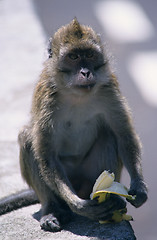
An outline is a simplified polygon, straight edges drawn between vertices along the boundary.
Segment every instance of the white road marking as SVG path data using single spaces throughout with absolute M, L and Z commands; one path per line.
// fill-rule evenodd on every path
M 135 42 L 144 41 L 153 36 L 154 32 L 153 26 L 152 25 L 141 6 L 137 3 L 133 1 L 119 0 L 113 1 L 115 0 L 107 0 L 109 1 L 104 1 L 95 3 L 94 8 L 95 13 L 98 19 L 104 28 L 105 32 L 106 33 L 112 38 L 117 41 L 122 42 Z
M 128 68 L 129 72 L 137 86 L 143 97 L 147 103 L 151 105 L 156 107 L 157 105 L 157 51 L 155 52 L 156 51 L 152 52 L 143 52 L 134 54 L 129 60 L 128 64 Z

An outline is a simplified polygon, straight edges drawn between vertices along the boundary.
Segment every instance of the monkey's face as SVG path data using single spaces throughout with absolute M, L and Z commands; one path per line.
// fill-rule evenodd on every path
M 105 72 L 106 70 L 107 72 L 107 62 L 104 58 L 103 54 L 99 50 L 91 48 L 74 48 L 69 51 L 65 52 L 61 51 L 60 57 L 58 62 L 58 69 L 59 73 L 63 76 L 59 79 L 63 80 L 59 83 L 61 84 L 68 88 L 73 89 L 84 92 L 86 91 L 90 91 L 98 85 L 102 84 L 107 81 L 107 76 L 105 76 L 104 72 L 104 68 L 106 68 Z

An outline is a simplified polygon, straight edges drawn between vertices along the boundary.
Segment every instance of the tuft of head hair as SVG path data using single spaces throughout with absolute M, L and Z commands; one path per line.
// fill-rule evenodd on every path
M 58 30 L 54 35 L 52 38 L 51 45 L 51 53 L 52 51 L 54 55 L 58 56 L 60 51 L 63 47 L 73 48 L 81 48 L 92 47 L 98 45 L 100 49 L 102 46 L 101 41 L 99 35 L 95 33 L 95 32 L 91 27 L 83 25 L 80 24 L 76 18 L 75 18 L 67 25 L 63 26 L 60 28 Z

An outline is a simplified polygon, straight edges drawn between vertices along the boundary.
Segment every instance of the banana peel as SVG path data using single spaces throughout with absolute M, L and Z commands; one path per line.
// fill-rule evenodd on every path
M 118 182 L 115 182 L 115 177 L 114 173 L 111 173 L 111 175 L 108 171 L 104 171 L 98 178 L 95 183 L 93 187 L 93 190 L 90 196 L 91 199 L 95 199 L 96 198 L 98 199 L 98 203 L 100 203 L 106 200 L 110 197 L 110 194 L 116 194 L 120 196 L 124 197 L 128 199 L 132 200 L 136 199 L 134 198 L 136 197 L 128 194 L 128 189 L 122 184 Z M 116 222 L 120 222 L 124 220 L 129 221 L 133 220 L 132 216 L 125 214 L 127 213 L 127 209 L 125 208 L 123 209 L 117 210 L 113 212 L 113 215 L 111 220 L 104 221 L 100 221 L 98 222 L 102 224 L 105 223 Z

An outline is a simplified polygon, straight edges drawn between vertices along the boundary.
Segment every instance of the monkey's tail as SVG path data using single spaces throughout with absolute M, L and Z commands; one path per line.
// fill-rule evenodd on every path
M 0 199 L 0 215 L 2 215 L 4 214 L 20 208 L 34 204 L 39 203 L 39 201 L 34 191 L 30 189 L 27 189 L 11 195 L 4 198 Z

